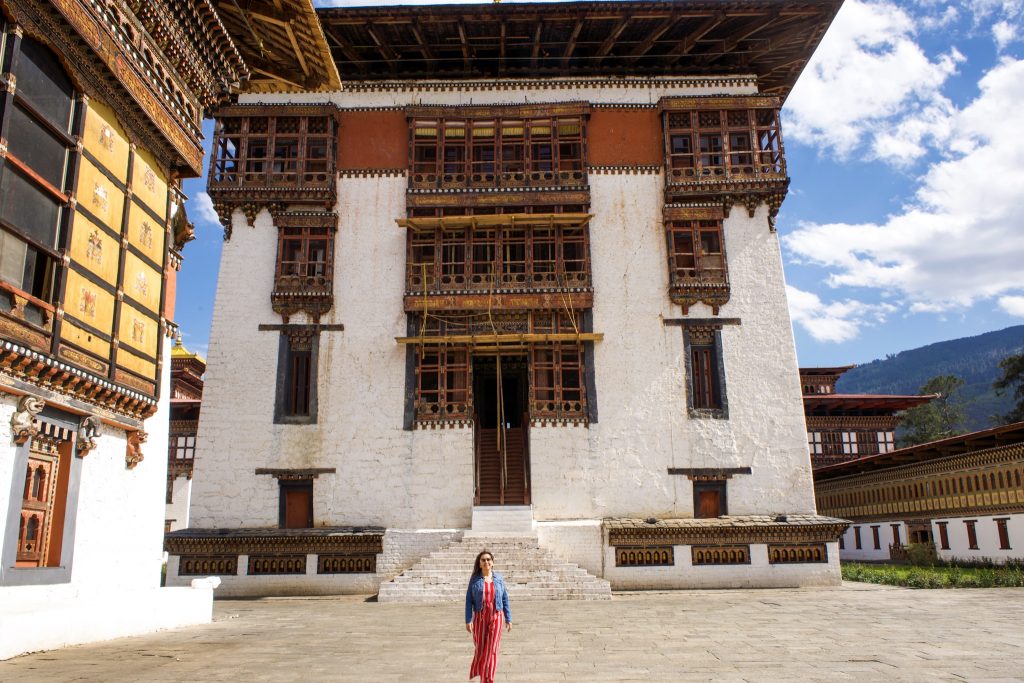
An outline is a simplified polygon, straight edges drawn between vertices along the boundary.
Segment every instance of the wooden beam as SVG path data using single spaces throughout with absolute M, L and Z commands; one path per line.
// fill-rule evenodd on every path
M 366 27 L 367 32 L 376 44 L 379 51 L 391 67 L 396 67 L 399 57 L 390 46 L 377 35 L 373 25 L 368 23 Z
M 540 43 L 543 27 L 543 19 L 538 20 L 534 35 L 533 45 L 531 57 L 531 68 L 536 70 L 538 63 L 538 59 L 540 51 Z
M 748 23 L 737 31 L 733 31 L 728 39 L 723 41 L 714 53 L 710 55 L 701 63 L 705 65 L 712 63 L 721 57 L 729 54 L 744 40 L 766 28 L 779 18 L 778 12 L 773 12 L 765 22 L 765 17 L 756 18 Z
M 432 64 L 436 59 L 427 42 L 424 37 L 419 21 L 413 21 L 410 26 L 412 32 L 418 43 L 420 52 L 421 52 L 426 60 Z
M 290 21 L 285 27 L 286 32 L 299 65 L 305 76 L 309 76 L 310 72 L 302 51 L 299 46 Z
M 464 70 L 469 73 L 470 67 L 471 52 L 469 46 L 464 22 L 460 19 L 457 24 L 457 28 L 460 39 L 463 61 Z
M 354 66 L 362 72 L 366 72 L 366 68 L 363 58 L 356 52 L 354 47 L 344 38 L 336 34 L 332 25 L 328 24 L 323 25 L 325 35 L 329 41 L 334 42 L 336 46 Z
M 596 54 L 599 62 L 608 54 L 613 46 L 627 26 L 631 19 L 631 17 L 627 15 L 620 20 L 606 38 Z
M 457 335 L 419 336 L 396 337 L 396 343 L 404 345 L 433 345 L 456 344 L 474 345 L 481 344 L 491 345 L 558 342 L 603 341 L 603 333 L 553 333 L 547 334 L 531 333 L 529 334 L 503 334 Z
M 678 61 L 678 58 L 689 53 L 701 38 L 720 24 L 726 17 L 725 12 L 716 12 L 713 16 L 707 19 L 686 35 L 686 37 L 674 46 L 667 54 L 676 58 L 673 62 Z
M 499 73 L 503 73 L 505 69 L 506 51 L 507 25 L 503 19 L 500 26 L 500 39 L 499 62 Z
M 672 13 L 669 17 L 655 28 L 632 52 L 628 63 L 632 64 L 636 63 L 642 56 L 646 54 L 662 35 L 672 28 L 678 22 L 678 14 Z
M 566 67 L 573 54 L 575 47 L 583 26 L 583 19 L 577 20 L 572 33 L 567 43 L 565 52 L 562 57 L 561 64 L 562 68 Z

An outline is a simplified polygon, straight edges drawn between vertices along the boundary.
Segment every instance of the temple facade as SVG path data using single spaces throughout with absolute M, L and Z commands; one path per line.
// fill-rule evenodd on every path
M 928 544 L 943 560 L 1005 562 L 1024 558 L 1024 423 L 1017 423 L 825 466 L 814 471 L 817 502 L 821 512 L 851 520 L 852 524 L 839 541 L 842 560 L 904 560 L 908 544 Z
M 165 519 L 165 531 L 172 531 L 187 527 L 196 440 L 203 388 L 203 376 L 206 366 L 205 360 L 200 355 L 191 352 L 183 346 L 179 335 L 171 350 L 171 388 L 167 461 L 167 477 Z
M 808 446 L 813 469 L 873 455 L 887 453 L 896 450 L 895 434 L 902 411 L 924 404 L 934 399 L 938 395 L 922 395 L 848 394 L 837 392 L 836 387 L 839 376 L 856 366 L 799 368 L 807 427 Z
M 226 227 L 194 466 L 189 528 L 167 535 L 168 583 L 183 584 L 198 575 L 220 575 L 222 594 L 370 592 L 459 533 L 516 530 L 535 535 L 542 547 L 621 588 L 824 585 L 839 582 L 837 541 L 846 523 L 816 514 L 801 391 L 774 221 L 789 184 L 778 110 L 840 3 L 749 1 L 724 8 L 700 2 L 631 2 L 318 9 L 325 47 L 345 81 L 340 91 L 247 92 L 219 111 L 207 189 Z
M 210 620 L 212 603 L 211 589 L 160 589 L 162 508 L 159 497 L 166 478 L 170 352 L 167 336 L 173 334 L 175 277 L 192 230 L 185 214 L 179 181 L 202 173 L 201 121 L 204 113 L 224 103 L 233 84 L 245 79 L 249 72 L 210 3 L 204 1 L 62 0 L 1 0 L 0 5 L 0 660 L 24 652 Z

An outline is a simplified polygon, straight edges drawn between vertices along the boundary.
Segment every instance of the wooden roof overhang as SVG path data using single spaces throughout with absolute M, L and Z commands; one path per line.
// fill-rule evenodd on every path
M 511 351 L 526 348 L 532 344 L 574 342 L 578 343 L 603 341 L 604 333 L 570 332 L 568 333 L 518 333 L 455 335 L 443 335 L 396 337 L 396 342 L 400 345 L 431 346 L 443 346 L 448 345 L 466 347 L 478 353 Z
M 938 397 L 937 394 L 919 396 L 915 395 L 836 394 L 805 394 L 803 398 L 806 415 L 823 415 L 846 414 L 853 412 L 892 413 L 924 404 Z
M 883 470 L 893 467 L 917 463 L 950 456 L 960 455 L 1002 446 L 1024 443 L 1024 421 L 936 441 L 819 468 L 814 470 L 813 474 L 815 481 L 823 481 L 867 472 Z
M 249 80 L 242 87 L 242 91 L 259 93 L 338 90 L 342 87 L 339 75 L 311 0 L 215 0 L 217 13 L 228 30 L 251 73 Z
M 837 377 L 856 367 L 856 365 L 850 365 L 846 366 L 826 367 L 802 367 L 798 369 L 801 376 L 832 376 Z
M 755 75 L 761 92 L 786 97 L 840 7 L 842 0 L 675 0 L 645 1 L 620 0 L 603 2 L 519 3 L 423 6 L 324 8 L 317 11 L 338 70 L 346 80 L 469 79 L 605 76 L 692 76 Z
M 511 228 L 532 226 L 543 227 L 584 227 L 594 215 L 586 213 L 518 213 L 516 214 L 495 214 L 460 216 L 403 218 L 395 220 L 398 226 L 416 232 L 433 231 L 437 229 L 452 230 L 503 227 Z

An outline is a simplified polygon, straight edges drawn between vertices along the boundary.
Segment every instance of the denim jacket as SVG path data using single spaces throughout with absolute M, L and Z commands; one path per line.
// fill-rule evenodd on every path
M 476 575 L 470 581 L 467 590 L 465 605 L 465 623 L 471 623 L 474 613 L 483 610 L 484 579 L 482 575 Z M 507 589 L 502 574 L 493 571 L 493 579 L 495 599 L 495 608 L 504 612 L 505 622 L 512 623 L 511 614 Z

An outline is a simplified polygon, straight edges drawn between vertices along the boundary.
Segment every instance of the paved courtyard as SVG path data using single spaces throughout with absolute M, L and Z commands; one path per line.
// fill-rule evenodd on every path
M 503 638 L 498 681 L 743 681 L 1024 680 L 1024 589 L 914 590 L 848 583 L 837 589 L 647 592 L 616 594 L 611 602 L 525 602 L 513 605 L 514 629 Z M 29 655 L 0 663 L 0 681 L 374 681 L 466 681 L 472 645 L 462 625 L 462 605 L 399 605 L 368 602 L 365 597 L 348 596 L 336 598 L 237 600 L 216 601 L 214 624 Z

